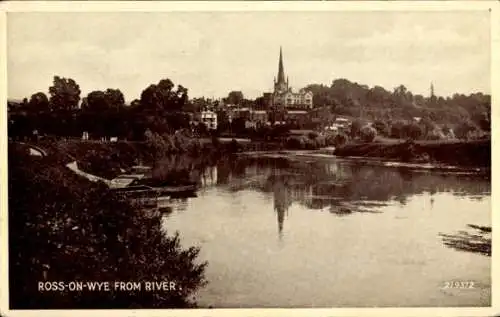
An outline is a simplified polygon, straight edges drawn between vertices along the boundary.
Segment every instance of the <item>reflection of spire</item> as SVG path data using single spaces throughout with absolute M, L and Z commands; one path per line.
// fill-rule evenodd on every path
M 277 213 L 278 228 L 279 236 L 281 239 L 283 230 L 285 217 L 285 212 L 286 214 L 291 203 L 289 195 L 288 190 L 283 182 L 278 179 L 274 185 L 274 208 Z
M 282 237 L 283 227 L 284 222 L 285 218 L 285 211 L 284 209 L 279 207 L 275 207 L 277 212 L 278 228 L 278 230 L 280 238 Z

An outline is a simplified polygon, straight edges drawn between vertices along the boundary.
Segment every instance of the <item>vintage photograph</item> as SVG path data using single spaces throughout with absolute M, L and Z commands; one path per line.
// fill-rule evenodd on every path
M 491 10 L 388 10 L 248 11 L 55 12 L 7 12 L 7 87 L 6 114 L 8 146 L 8 277 L 9 309 L 284 308 L 492 307 L 491 86 Z

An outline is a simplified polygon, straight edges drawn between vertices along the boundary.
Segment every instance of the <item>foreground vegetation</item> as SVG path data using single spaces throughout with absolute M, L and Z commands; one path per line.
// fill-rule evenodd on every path
M 192 294 L 205 283 L 204 274 L 205 263 L 197 263 L 198 248 L 182 249 L 178 235 L 168 235 L 162 230 L 160 217 L 136 210 L 126 202 L 119 201 L 108 193 L 104 185 L 91 183 L 73 174 L 60 163 L 64 156 L 31 157 L 15 145 L 9 145 L 9 270 L 10 307 L 14 309 L 71 308 L 171 308 L 191 307 L 195 305 Z M 38 282 L 61 281 L 68 283 L 74 281 L 129 281 L 133 282 L 156 281 L 175 281 L 176 290 L 155 292 L 95 291 L 82 291 L 78 292 L 62 291 L 38 291 Z

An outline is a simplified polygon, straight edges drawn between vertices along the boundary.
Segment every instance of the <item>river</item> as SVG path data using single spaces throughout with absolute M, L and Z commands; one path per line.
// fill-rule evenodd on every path
M 489 178 L 483 176 L 443 173 L 405 168 L 374 166 L 354 161 L 318 158 L 300 159 L 272 158 L 232 158 L 195 172 L 202 185 L 195 198 L 173 201 L 173 211 L 163 219 L 167 232 L 179 231 L 183 246 L 200 246 L 200 260 L 209 262 L 206 271 L 207 285 L 195 295 L 200 307 L 230 308 L 249 307 L 384 307 L 491 306 L 491 234 L 487 232 L 491 225 L 491 187 Z M 452 281 L 464 282 L 467 288 L 447 288 Z

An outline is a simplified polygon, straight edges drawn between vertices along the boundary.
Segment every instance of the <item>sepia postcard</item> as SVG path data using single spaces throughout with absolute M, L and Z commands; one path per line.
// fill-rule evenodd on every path
M 500 314 L 493 246 L 499 216 L 494 214 L 495 180 L 493 145 L 498 124 L 500 5 L 499 1 L 391 2 L 132 2 L 22 2 L 1 3 L 1 57 L 1 199 L 0 316 L 15 316 L 299 316 L 494 316 Z

